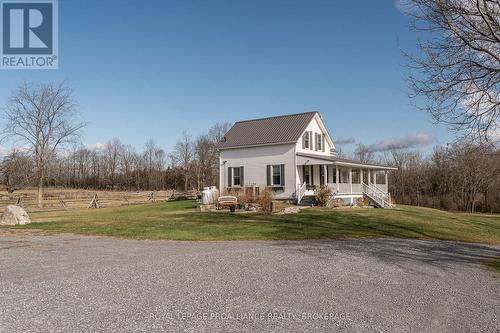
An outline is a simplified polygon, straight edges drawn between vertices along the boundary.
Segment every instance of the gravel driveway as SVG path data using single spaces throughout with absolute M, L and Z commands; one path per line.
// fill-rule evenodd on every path
M 500 255 L 499 247 L 448 242 L 380 239 L 375 240 L 256 242 L 201 242 L 141 241 L 67 235 L 0 236 L 0 332 L 64 332 L 85 331 L 148 332 L 165 330 L 171 332 L 333 332 L 337 331 L 372 332 L 435 332 L 500 331 L 500 276 L 478 264 L 483 258 Z

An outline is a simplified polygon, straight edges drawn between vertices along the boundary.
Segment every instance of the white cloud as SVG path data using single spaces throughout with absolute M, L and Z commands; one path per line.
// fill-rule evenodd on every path
M 369 146 L 368 149 L 376 152 L 385 151 L 392 149 L 396 149 L 415 148 L 421 146 L 425 146 L 430 144 L 434 141 L 434 137 L 431 134 L 423 132 L 408 135 L 402 138 L 388 138 L 378 142 Z
M 0 156 L 4 156 L 9 154 L 10 151 L 11 150 L 2 145 L 0 145 Z
M 104 150 L 106 145 L 102 143 L 98 142 L 90 145 L 87 145 L 86 148 L 90 150 L 102 150 L 100 151 Z
M 5 156 L 10 154 L 14 151 L 21 152 L 29 152 L 30 148 L 28 145 L 22 145 L 11 147 L 9 148 L 2 145 L 0 145 L 0 156 Z
M 334 143 L 337 145 L 345 145 L 354 144 L 355 142 L 355 138 L 351 137 L 347 138 L 340 138 L 336 140 L 334 140 Z

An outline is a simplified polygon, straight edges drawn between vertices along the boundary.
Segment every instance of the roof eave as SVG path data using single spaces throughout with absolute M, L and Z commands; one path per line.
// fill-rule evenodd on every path
M 390 170 L 398 170 L 398 168 L 396 167 L 386 166 L 374 164 L 368 164 L 355 161 L 350 161 L 342 160 L 333 156 L 318 155 L 310 154 L 298 153 L 295 155 L 305 157 L 314 158 L 330 162 L 331 164 L 343 166 L 353 166 L 373 168 L 377 169 Z
M 225 150 L 243 148 L 248 148 L 255 147 L 268 146 L 285 145 L 292 144 L 296 144 L 296 141 L 289 141 L 285 142 L 269 143 L 260 144 L 242 145 L 238 146 L 220 147 L 215 148 L 220 151 L 221 150 Z

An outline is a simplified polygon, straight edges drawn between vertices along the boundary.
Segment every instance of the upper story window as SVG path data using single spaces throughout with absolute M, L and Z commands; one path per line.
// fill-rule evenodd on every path
M 319 133 L 315 133 L 315 150 L 318 151 L 324 151 L 324 137 L 323 135 Z
M 313 134 L 309 131 L 306 131 L 303 135 L 303 139 L 302 137 L 303 143 L 303 149 L 312 149 L 311 134 Z

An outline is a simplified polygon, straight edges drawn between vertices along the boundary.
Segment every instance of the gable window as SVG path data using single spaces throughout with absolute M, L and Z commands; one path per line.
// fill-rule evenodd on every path
M 321 151 L 322 149 L 322 135 L 318 133 L 315 133 L 315 144 L 316 142 L 315 150 L 317 151 Z
M 302 139 L 303 141 L 303 149 L 312 149 L 312 132 L 308 131 L 306 131 L 303 135 Z

